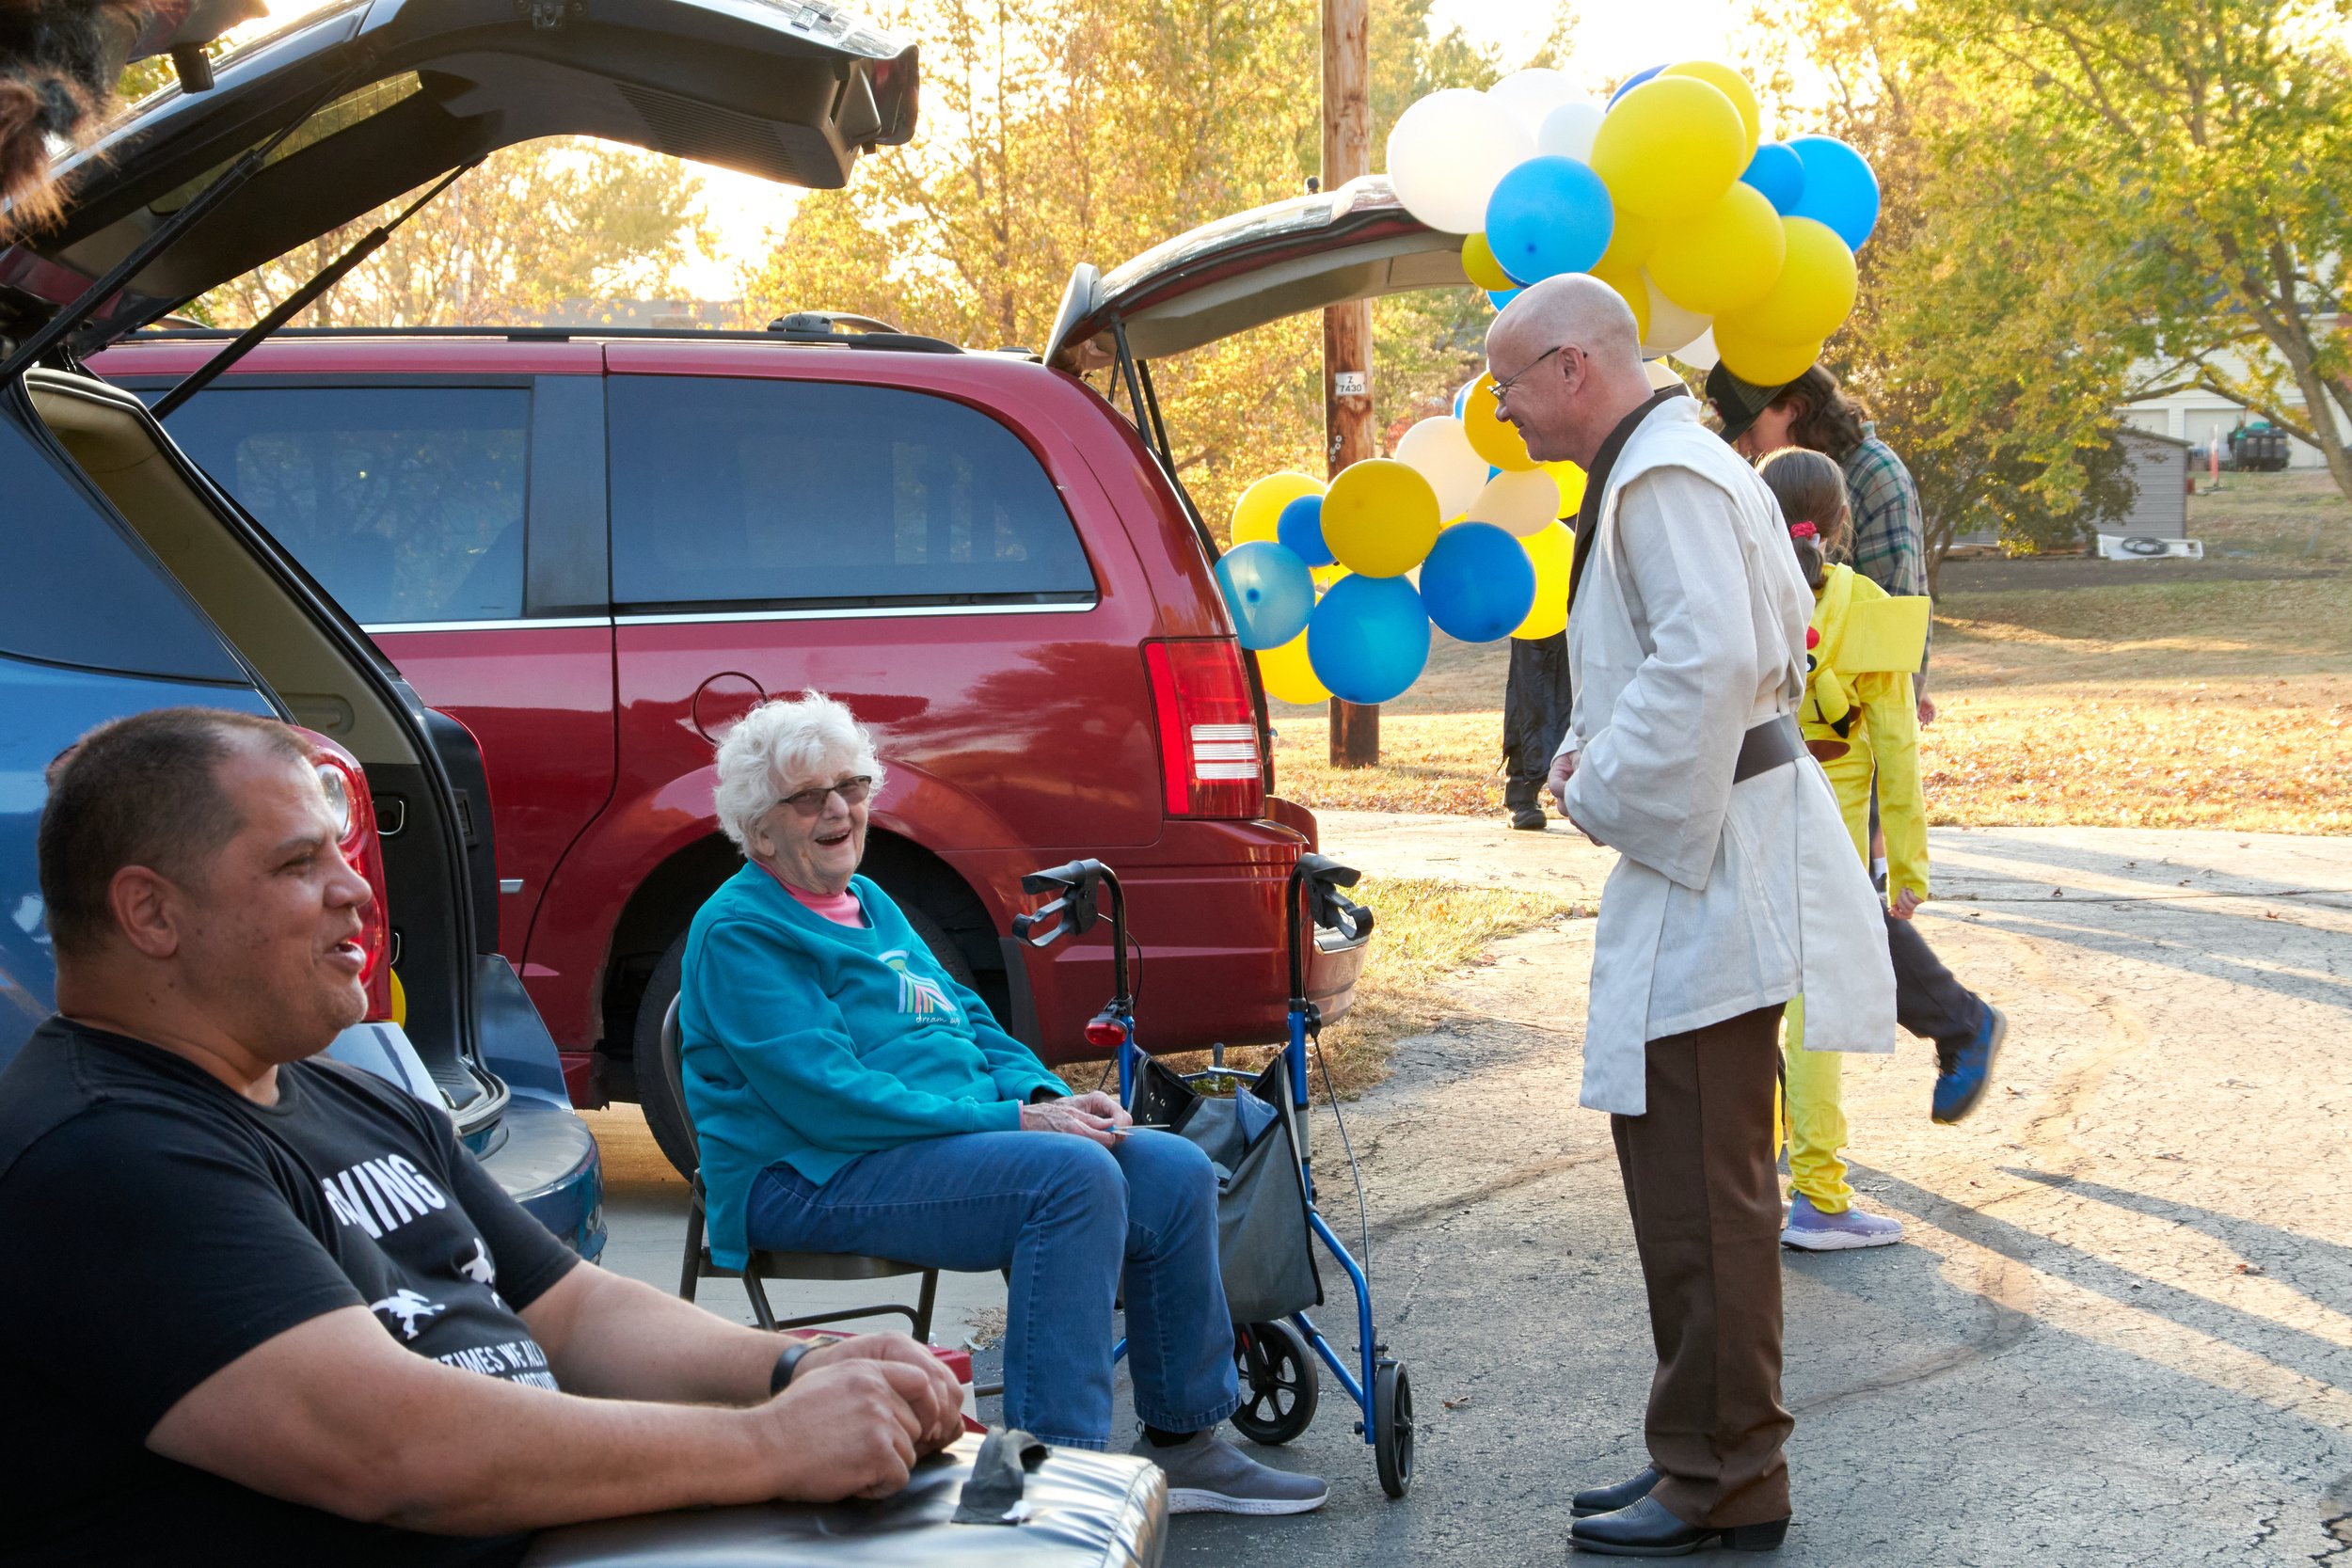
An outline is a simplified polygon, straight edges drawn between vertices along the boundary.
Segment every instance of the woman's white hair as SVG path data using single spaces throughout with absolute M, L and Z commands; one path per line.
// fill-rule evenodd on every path
M 773 699 L 755 707 L 726 734 L 716 750 L 715 810 L 723 832 L 739 848 L 746 848 L 750 824 L 787 795 L 803 788 L 834 782 L 844 773 L 869 775 L 878 793 L 885 779 L 870 734 L 845 705 L 813 689 L 796 700 Z

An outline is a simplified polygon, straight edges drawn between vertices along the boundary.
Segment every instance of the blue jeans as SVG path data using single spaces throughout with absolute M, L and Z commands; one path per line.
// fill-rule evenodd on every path
M 1121 1140 L 1115 1151 L 1071 1133 L 1018 1132 L 965 1134 L 915 1142 L 857 1158 L 819 1187 L 781 1163 L 761 1172 L 749 1194 L 746 1232 L 754 1249 L 875 1254 L 955 1272 L 1010 1271 L 1005 1371 L 1005 1420 L 1054 1444 L 1099 1449 L 1107 1446 L 1112 1419 L 1113 1322 L 1121 1278 L 1136 1413 L 1149 1426 L 1182 1433 L 1214 1426 L 1240 1403 L 1232 1332 L 1218 1269 L 1215 1176 L 1206 1155 L 1180 1136 L 1148 1132 Z

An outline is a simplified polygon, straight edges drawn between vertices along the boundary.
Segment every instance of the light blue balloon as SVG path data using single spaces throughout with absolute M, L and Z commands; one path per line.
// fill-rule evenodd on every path
M 1539 156 L 1520 163 L 1506 173 L 1495 188 L 1486 210 L 1486 235 L 1497 261 L 1511 277 L 1530 282 L 1559 275 L 1587 271 L 1606 251 L 1613 230 L 1613 207 L 1606 185 L 1588 165 L 1562 156 Z
M 1306 562 L 1294 551 L 1271 541 L 1253 541 L 1226 551 L 1216 562 L 1216 575 L 1237 627 L 1242 647 L 1255 651 L 1279 647 L 1294 640 L 1307 626 L 1314 608 L 1313 581 Z
M 1476 383 L 1474 379 L 1458 388 L 1454 397 L 1452 410 L 1454 417 L 1460 420 L 1466 414 L 1468 396 Z
M 1335 558 L 1324 538 L 1320 518 L 1324 499 L 1319 494 L 1296 497 L 1285 506 L 1278 517 L 1277 537 L 1280 546 L 1293 551 L 1309 568 L 1335 564 Z
M 1428 618 L 1440 629 L 1463 642 L 1488 642 L 1505 638 L 1523 622 L 1532 608 L 1536 589 L 1536 573 L 1524 546 L 1504 530 L 1486 522 L 1465 522 L 1443 530 L 1420 570 L 1420 590 Z
M 1875 229 L 1881 207 L 1880 185 L 1862 154 L 1836 138 L 1820 135 L 1804 135 L 1791 139 L 1786 144 L 1800 156 L 1805 176 L 1802 195 L 1787 215 L 1817 219 L 1839 234 L 1851 249 L 1858 251 Z
M 1511 302 L 1518 296 L 1522 290 L 1517 288 L 1504 291 L 1487 291 L 1490 302 L 1498 312 L 1508 307 Z M 1462 407 L 1467 405 L 1457 397 L 1456 418 L 1460 417 Z
M 1777 213 L 1787 216 L 1796 209 L 1805 189 L 1805 166 L 1801 156 L 1786 143 L 1761 142 L 1740 180 L 1764 195 Z
M 1635 72 L 1619 85 L 1608 102 L 1608 106 L 1612 106 L 1628 92 L 1661 73 L 1671 62 L 1661 62 Z
M 1405 577 L 1371 578 L 1359 575 L 1341 578 L 1325 594 L 1313 611 L 1307 631 L 1310 660 L 1316 676 L 1335 696 L 1361 705 L 1388 702 L 1407 689 L 1425 667 L 1430 644 L 1430 625 L 1420 594 Z

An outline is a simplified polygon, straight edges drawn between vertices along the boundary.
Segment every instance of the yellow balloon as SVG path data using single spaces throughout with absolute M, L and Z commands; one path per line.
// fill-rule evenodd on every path
M 1632 310 L 1637 324 L 1637 341 L 1648 337 L 1650 328 L 1649 293 L 1643 283 L 1639 267 L 1623 269 L 1613 267 L 1604 262 L 1595 265 L 1591 275 L 1607 284 L 1620 295 Z
M 1278 701 L 1304 705 L 1323 704 L 1332 695 L 1315 675 L 1309 657 L 1306 632 L 1302 632 L 1289 642 L 1255 653 L 1266 695 Z
M 1837 232 L 1811 218 L 1795 217 L 1783 220 L 1788 258 L 1774 288 L 1746 307 L 1725 312 L 1721 327 L 1729 327 L 1736 335 L 1788 343 L 1821 341 L 1836 331 L 1852 309 L 1858 292 L 1858 274 L 1853 255 Z
M 1520 281 L 1511 277 L 1496 258 L 1485 234 L 1473 233 L 1465 238 L 1461 253 L 1465 272 L 1471 283 L 1488 291 L 1505 291 L 1521 287 Z
M 1628 91 L 1605 115 L 1595 138 L 1590 164 L 1605 182 L 1616 209 L 1654 219 L 1674 219 L 1700 213 L 1719 199 L 1747 166 L 1747 131 L 1738 109 L 1718 87 L 1690 75 L 1661 75 Z
M 1655 221 L 1621 209 L 1615 213 L 1611 240 L 1601 258 L 1595 263 L 1594 272 L 1604 269 L 1629 274 L 1638 272 L 1658 242 L 1661 229 Z
M 1435 543 L 1440 527 L 1439 506 L 1434 489 L 1420 472 L 1396 460 L 1375 458 L 1351 464 L 1334 478 L 1325 496 L 1321 520 L 1326 545 L 1341 562 L 1355 572 L 1371 577 L 1398 577 L 1420 563 Z
M 1794 380 L 1818 360 L 1822 345 L 1819 342 L 1790 344 L 1738 331 L 1729 323 L 1718 321 L 1714 328 L 1715 341 L 1723 365 L 1737 377 L 1761 387 L 1778 387 Z
M 1587 475 L 1580 466 L 1566 459 L 1540 465 L 1544 469 L 1552 476 L 1559 490 L 1561 514 L 1563 518 L 1573 516 L 1581 506 L 1586 490 Z
M 1279 516 L 1290 501 L 1303 496 L 1324 494 L 1325 483 L 1298 471 L 1282 471 L 1255 481 L 1236 501 L 1232 518 L 1231 543 L 1235 546 L 1255 541 L 1277 541 Z
M 1782 220 L 1763 193 L 1743 182 L 1733 182 L 1728 192 L 1704 213 L 1667 227 L 1646 263 L 1650 278 L 1670 301 L 1698 315 L 1712 316 L 1740 311 L 1764 299 L 1775 288 L 1784 268 L 1787 243 Z
M 1507 471 L 1526 471 L 1536 467 L 1517 429 L 1499 418 L 1492 372 L 1483 372 L 1471 387 L 1464 404 L 1463 424 L 1473 450 L 1490 465 Z
M 1661 76 L 1689 76 L 1707 82 L 1724 93 L 1741 117 L 1745 132 L 1745 159 L 1752 160 L 1760 138 L 1760 107 L 1755 91 L 1744 76 L 1731 67 L 1714 61 L 1701 60 L 1677 64 L 1661 72 Z
M 1564 632 L 1567 622 L 1567 597 L 1573 549 L 1573 533 L 1562 524 L 1554 523 L 1536 534 L 1521 541 L 1535 570 L 1536 585 L 1534 602 L 1528 615 L 1510 635 L 1520 640 L 1538 640 Z

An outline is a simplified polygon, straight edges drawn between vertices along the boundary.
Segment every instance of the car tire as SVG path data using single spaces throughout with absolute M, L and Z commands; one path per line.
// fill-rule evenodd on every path
M 660 1059 L 660 1028 L 672 1002 L 679 993 L 687 932 L 681 931 L 664 951 L 648 980 L 636 1015 L 632 1037 L 632 1057 L 641 1108 L 660 1148 L 682 1176 L 691 1176 L 697 1164 L 687 1112 L 673 1093 Z M 956 982 L 970 990 L 975 985 L 973 969 L 939 923 L 927 911 L 913 904 L 900 904 L 900 912 L 938 962 Z

